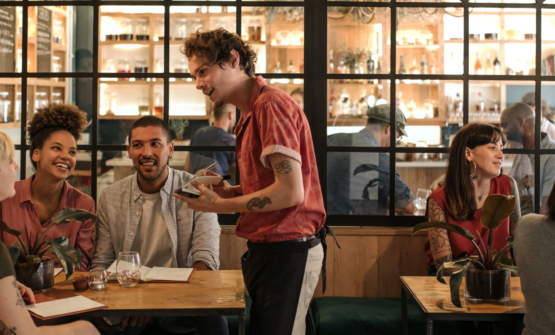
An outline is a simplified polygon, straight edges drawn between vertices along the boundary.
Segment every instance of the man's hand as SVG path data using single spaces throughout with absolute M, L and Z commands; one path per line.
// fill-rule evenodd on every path
M 226 199 L 232 198 L 241 195 L 241 186 L 237 185 L 238 186 L 231 186 L 227 184 L 222 180 L 218 185 L 212 186 L 212 190 L 220 197 Z M 206 170 L 204 173 L 205 176 L 220 176 L 220 175 L 211 171 Z
M 151 317 L 142 316 L 140 317 L 124 317 L 121 322 L 120 326 L 120 330 L 123 331 L 127 326 L 128 325 L 131 327 L 141 327 L 144 325 L 146 325 L 150 318 Z
M 17 286 L 20 294 L 24 301 L 26 305 L 34 304 L 36 303 L 34 295 L 31 289 L 29 288 L 17 281 Z
M 174 192 L 173 196 L 187 203 L 191 209 L 199 211 L 208 212 L 221 213 L 225 213 L 227 212 L 222 210 L 222 206 L 217 206 L 221 201 L 221 197 L 215 192 L 211 190 L 207 187 L 199 184 L 193 181 L 192 185 L 200 191 L 201 195 L 199 198 L 193 198 L 176 194 Z

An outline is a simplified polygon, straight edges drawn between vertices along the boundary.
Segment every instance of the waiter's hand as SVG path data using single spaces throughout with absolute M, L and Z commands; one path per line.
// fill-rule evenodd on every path
M 36 303 L 34 295 L 31 289 L 17 281 L 17 287 L 20 294 L 26 305 L 34 304 Z
M 241 196 L 242 190 L 241 186 L 237 185 L 238 186 L 231 186 L 227 184 L 226 184 L 223 179 L 218 185 L 212 186 L 212 190 L 216 193 L 217 193 L 219 197 L 226 199 L 232 198 L 237 196 Z M 204 173 L 205 176 L 220 176 L 220 175 L 211 171 L 206 170 Z
M 217 205 L 222 199 L 217 193 L 211 190 L 206 186 L 198 184 L 197 182 L 193 181 L 191 184 L 200 191 L 201 194 L 199 198 L 193 198 L 181 195 L 174 193 L 173 196 L 187 203 L 191 209 L 198 211 L 220 213 L 227 213 L 224 211 L 222 211 L 222 207 Z

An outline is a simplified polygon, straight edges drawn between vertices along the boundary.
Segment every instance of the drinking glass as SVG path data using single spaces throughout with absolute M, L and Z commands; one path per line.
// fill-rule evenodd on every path
M 93 290 L 101 290 L 106 288 L 107 279 L 107 275 L 106 271 L 102 270 L 91 270 L 89 273 L 88 279 L 88 283 L 89 287 Z
M 138 252 L 120 252 L 118 255 L 116 267 L 116 276 L 118 281 L 122 286 L 127 288 L 131 288 L 135 286 L 139 283 L 141 275 L 141 264 L 139 254 Z
M 425 210 L 426 208 L 427 203 L 427 199 L 431 194 L 431 190 L 422 189 L 418 189 L 416 194 L 415 203 L 417 210 Z

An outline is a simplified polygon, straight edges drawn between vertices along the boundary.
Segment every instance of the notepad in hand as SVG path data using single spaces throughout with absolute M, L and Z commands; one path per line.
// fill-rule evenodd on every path
M 193 198 L 198 198 L 200 195 L 200 191 L 192 186 L 191 182 L 194 181 L 200 184 L 209 184 L 215 186 L 219 184 L 222 181 L 223 177 L 219 176 L 199 176 L 193 178 L 174 191 L 174 193 Z

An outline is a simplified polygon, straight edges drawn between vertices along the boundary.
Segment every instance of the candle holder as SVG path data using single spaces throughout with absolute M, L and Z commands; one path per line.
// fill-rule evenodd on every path
M 92 270 L 89 272 L 88 283 L 89 287 L 93 290 L 102 290 L 106 288 L 107 279 L 107 275 L 106 271 L 102 270 Z

